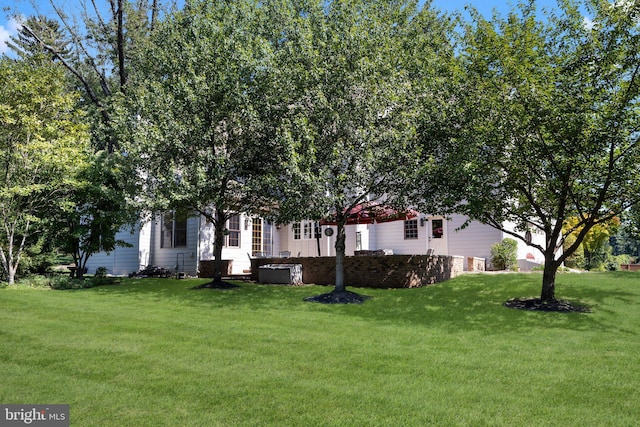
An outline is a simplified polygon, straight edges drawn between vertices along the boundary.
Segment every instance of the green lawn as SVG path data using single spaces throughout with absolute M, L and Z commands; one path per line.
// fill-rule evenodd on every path
M 56 291 L 21 288 L 0 288 L 0 403 L 70 404 L 72 426 L 420 426 L 424 425 L 559 426 L 633 426 L 640 420 L 640 273 L 559 274 L 557 296 L 590 306 L 591 313 L 555 313 L 525 312 L 502 307 L 508 298 L 539 295 L 540 274 L 468 275 L 427 288 L 394 290 L 351 289 L 374 297 L 362 305 L 327 305 L 304 302 L 303 298 L 328 291 L 323 287 L 292 287 L 246 284 L 234 290 L 190 289 L 204 280 L 149 279 L 124 281 L 121 285 L 71 291 Z

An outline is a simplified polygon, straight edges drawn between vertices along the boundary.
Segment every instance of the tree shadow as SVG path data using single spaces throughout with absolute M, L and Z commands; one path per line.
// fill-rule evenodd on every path
M 595 275 L 560 274 L 557 281 L 557 293 L 560 298 L 587 308 L 589 312 L 547 312 L 510 309 L 504 306 L 504 302 L 516 298 L 530 298 L 539 295 L 542 277 L 538 274 L 510 274 L 496 275 L 470 274 L 424 288 L 394 289 L 348 288 L 355 293 L 372 297 L 363 304 L 310 304 L 304 300 L 318 294 L 318 289 L 327 289 L 326 286 L 307 285 L 303 286 L 269 285 L 232 281 L 237 287 L 220 291 L 195 288 L 207 283 L 211 279 L 142 279 L 115 286 L 94 288 L 82 291 L 149 301 L 173 301 L 191 306 L 232 309 L 238 307 L 254 310 L 267 310 L 315 312 L 324 315 L 335 315 L 365 319 L 383 324 L 396 323 L 436 327 L 447 331 L 474 330 L 490 334 L 533 331 L 544 329 L 563 329 L 583 331 L 619 332 L 637 335 L 636 331 L 627 325 L 615 322 L 617 307 L 638 305 L 640 290 L 634 293 L 627 285 L 637 282 L 637 276 L 617 275 L 606 276 L 608 283 L 598 287 L 592 283 L 600 278 Z M 608 282 L 620 280 L 621 285 L 609 286 Z
M 541 285 L 541 276 L 537 274 L 517 274 L 489 275 L 476 274 L 461 276 L 452 280 L 423 288 L 374 291 L 372 301 L 365 304 L 363 310 L 343 310 L 345 314 L 387 322 L 396 322 L 437 327 L 448 331 L 473 330 L 493 334 L 544 329 L 563 329 L 583 331 L 619 332 L 637 335 L 636 331 L 615 321 L 615 304 L 636 305 L 640 299 L 638 294 L 625 290 L 624 286 L 614 288 L 589 285 L 582 286 L 581 280 L 591 279 L 572 277 L 570 281 L 561 276 L 558 281 L 558 294 L 572 305 L 586 308 L 580 312 L 514 310 L 504 306 L 504 302 L 518 298 L 531 299 L 538 295 Z

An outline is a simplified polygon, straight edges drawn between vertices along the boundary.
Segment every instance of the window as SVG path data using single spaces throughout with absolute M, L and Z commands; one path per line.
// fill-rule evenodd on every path
M 356 245 L 355 250 L 358 251 L 362 250 L 362 232 L 357 232 L 356 235 Z
M 304 231 L 303 238 L 306 240 L 312 239 L 313 222 L 306 221 L 302 224 L 304 224 Z
M 252 222 L 252 252 L 254 256 L 264 256 L 262 248 L 262 235 L 263 237 L 262 220 L 254 218 Z
M 433 219 L 432 222 L 432 238 L 434 238 L 438 239 L 443 237 L 443 220 L 441 219 Z
M 294 240 L 300 240 L 301 238 L 301 225 L 298 221 L 298 223 L 294 223 L 292 224 L 292 228 L 293 236 Z
M 187 220 L 186 216 L 178 215 L 173 211 L 162 214 L 161 219 L 161 248 L 187 247 Z
M 233 247 L 240 247 L 240 218 L 238 214 L 229 218 L 227 225 L 228 234 L 226 238 L 226 246 Z
M 405 240 L 412 239 L 418 239 L 418 222 L 417 218 L 412 220 L 405 220 L 404 223 L 404 236 Z
M 263 219 L 263 236 L 262 249 L 264 253 L 268 256 L 273 256 L 273 236 L 272 238 L 273 230 L 273 226 L 271 222 Z

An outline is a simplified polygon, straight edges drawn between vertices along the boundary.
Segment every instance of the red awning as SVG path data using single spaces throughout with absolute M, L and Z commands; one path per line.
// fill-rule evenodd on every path
M 346 223 L 347 225 L 360 224 L 371 224 L 375 222 L 379 223 L 411 219 L 418 216 L 418 212 L 412 209 L 403 210 L 399 210 L 386 206 L 375 204 L 359 204 L 352 208 L 349 212 Z M 330 217 L 320 221 L 320 225 L 338 225 L 334 214 Z
M 407 220 L 415 218 L 418 216 L 418 212 L 412 209 L 399 210 L 384 206 L 378 206 L 375 213 L 375 218 L 377 223 L 389 222 L 399 220 Z

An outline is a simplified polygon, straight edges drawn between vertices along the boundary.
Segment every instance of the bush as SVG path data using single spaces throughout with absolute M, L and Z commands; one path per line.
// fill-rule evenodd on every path
M 631 256 L 626 254 L 621 254 L 623 255 L 618 255 L 614 256 L 610 255 L 605 262 L 605 269 L 609 271 L 615 271 L 620 270 L 620 264 L 630 264 L 632 260 Z
M 118 284 L 120 279 L 104 276 L 89 277 L 81 279 L 73 278 L 65 274 L 55 274 L 53 275 L 32 275 L 17 281 L 18 285 L 34 288 L 48 288 L 56 290 L 66 290 L 85 289 L 108 284 Z
M 491 262 L 494 269 L 501 270 L 508 270 L 517 271 L 518 267 L 517 256 L 517 247 L 518 245 L 516 240 L 510 238 L 506 238 L 499 243 L 495 243 L 491 248 Z

